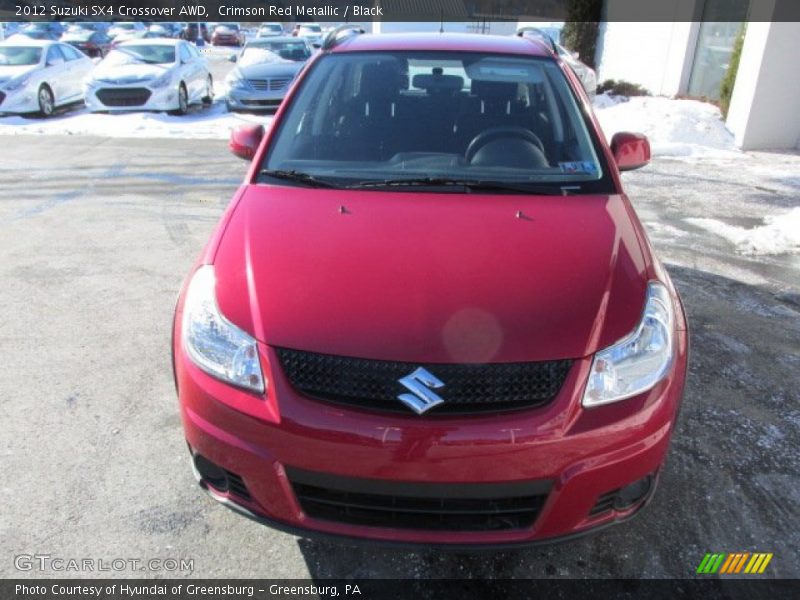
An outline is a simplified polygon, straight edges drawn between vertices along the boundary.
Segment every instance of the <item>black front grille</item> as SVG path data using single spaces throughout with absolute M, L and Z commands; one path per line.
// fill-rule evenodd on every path
M 441 484 L 398 482 L 345 478 L 286 468 L 299 504 L 307 516 L 317 519 L 355 525 L 409 529 L 452 531 L 498 531 L 530 528 L 541 510 L 551 486 L 551 482 L 532 482 L 508 484 Z
M 250 500 L 251 498 L 249 491 L 240 475 L 237 474 L 226 470 L 228 490 L 232 493 L 246 500 Z
M 431 409 L 429 414 L 459 414 L 479 412 L 490 412 L 539 406 L 551 401 L 560 390 L 571 365 L 570 360 L 519 363 L 465 364 L 419 364 L 344 357 L 278 348 L 277 353 L 285 374 L 296 389 L 309 397 L 369 409 L 411 412 L 396 396 L 410 392 L 398 380 L 408 375 L 421 365 L 446 385 L 434 391 L 446 401 Z
M 614 506 L 616 496 L 619 490 L 613 490 L 598 497 L 596 503 L 590 511 L 588 516 L 595 516 L 610 511 Z
M 149 99 L 151 95 L 150 89 L 142 88 L 104 88 L 96 91 L 96 96 L 101 102 L 107 106 L 119 107 L 136 106 L 144 105 Z

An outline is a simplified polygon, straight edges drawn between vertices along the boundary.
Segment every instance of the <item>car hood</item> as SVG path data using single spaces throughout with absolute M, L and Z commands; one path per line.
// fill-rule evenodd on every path
M 294 77 L 298 71 L 303 67 L 303 62 L 285 61 L 275 62 L 263 63 L 237 67 L 239 71 L 245 79 L 260 78 L 289 77 Z
M 12 79 L 25 75 L 35 70 L 39 65 L 33 65 L 11 66 L 5 65 L 7 66 L 0 66 L 0 85 L 1 85 Z
M 229 223 L 214 258 L 219 309 L 231 321 L 268 345 L 348 356 L 414 362 L 511 362 L 583 357 L 613 343 L 633 330 L 641 316 L 646 295 L 647 267 L 625 199 L 619 196 L 540 197 L 507 195 L 407 193 L 326 190 L 256 185 L 247 188 Z
M 163 75 L 172 65 L 138 63 L 109 65 L 105 65 L 101 62 L 93 71 L 92 76 L 95 80 L 123 84 L 149 80 Z

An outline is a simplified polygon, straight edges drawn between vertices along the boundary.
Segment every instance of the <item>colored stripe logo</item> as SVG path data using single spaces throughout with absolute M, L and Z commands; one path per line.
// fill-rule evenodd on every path
M 763 574 L 773 556 L 773 553 L 754 553 L 742 552 L 740 553 L 707 553 L 702 560 L 696 571 L 697 574 Z

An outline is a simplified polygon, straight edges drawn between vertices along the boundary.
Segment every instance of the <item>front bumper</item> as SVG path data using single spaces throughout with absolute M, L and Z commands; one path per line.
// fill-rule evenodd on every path
M 169 111 L 177 109 L 179 105 L 177 87 L 170 85 L 160 88 L 154 88 L 145 83 L 132 83 L 120 85 L 100 82 L 101 83 L 84 88 L 85 102 L 90 111 Z
M 274 91 L 261 91 L 233 88 L 227 92 L 227 104 L 229 109 L 236 110 L 259 111 L 257 110 L 272 111 L 277 110 L 285 96 L 286 89 Z
M 638 502 L 620 509 L 603 503 L 610 493 L 650 476 L 654 481 L 665 458 L 681 397 L 686 371 L 686 332 L 677 332 L 678 355 L 671 375 L 649 392 L 618 403 L 589 410 L 580 408 L 580 399 L 591 359 L 576 360 L 558 396 L 548 405 L 534 409 L 491 415 L 420 417 L 356 410 L 305 398 L 296 393 L 280 371 L 274 350 L 260 344 L 264 372 L 270 383 L 266 400 L 223 384 L 196 368 L 179 349 L 175 355 L 175 368 L 185 433 L 191 450 L 230 472 L 236 484 L 224 489 L 200 482 L 216 499 L 250 517 L 283 530 L 391 543 L 450 546 L 509 546 L 566 539 L 625 519 L 637 512 L 651 496 L 652 485 Z M 330 481 L 361 481 L 370 491 L 403 488 L 453 490 L 474 490 L 483 486 L 513 489 L 528 486 L 544 491 L 543 501 L 531 523 L 501 530 L 395 527 L 389 522 L 366 525 L 307 514 L 297 490 L 308 481 L 298 481 L 296 473 L 312 473 L 323 487 Z M 175 331 L 176 348 L 180 349 L 180 330 Z
M 39 111 L 37 94 L 37 90 L 34 86 L 26 85 L 21 88 L 13 91 L 4 89 L 0 89 L 0 114 L 19 114 L 35 112 Z

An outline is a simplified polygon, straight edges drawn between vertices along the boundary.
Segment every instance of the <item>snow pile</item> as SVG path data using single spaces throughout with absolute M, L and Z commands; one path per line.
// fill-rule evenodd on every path
M 738 252 L 747 255 L 773 255 L 797 253 L 800 249 L 800 207 L 796 207 L 787 213 L 780 215 L 770 215 L 764 218 L 764 225 L 749 229 L 731 225 L 715 219 L 705 218 L 687 218 L 686 221 L 722 237 L 735 245 Z
M 85 109 L 72 111 L 47 119 L 15 116 L 0 118 L 0 135 L 42 135 L 46 134 L 67 135 L 91 135 L 120 138 L 137 137 L 158 138 L 205 139 L 227 139 L 231 130 L 238 125 L 250 122 L 269 124 L 273 120 L 271 115 L 228 113 L 223 103 L 217 103 L 209 108 L 194 108 L 185 116 L 174 116 L 163 113 L 127 112 L 129 113 L 94 114 Z
M 726 129 L 718 108 L 714 105 L 693 100 L 679 100 L 660 97 L 626 97 L 602 95 L 597 96 L 594 102 L 595 112 L 609 142 L 614 134 L 620 131 L 644 133 L 649 139 L 653 156 L 721 158 L 732 158 L 744 156 L 734 145 L 732 134 Z

